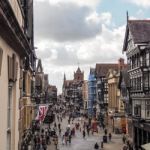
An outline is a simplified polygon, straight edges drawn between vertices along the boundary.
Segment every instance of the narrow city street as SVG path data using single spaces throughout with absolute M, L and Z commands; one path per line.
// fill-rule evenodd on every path
M 104 130 L 99 128 L 99 133 L 94 133 L 92 136 L 91 132 L 89 136 L 86 134 L 85 138 L 83 138 L 82 131 L 80 133 L 80 130 L 76 130 L 75 136 L 73 138 L 72 136 L 71 144 L 62 144 L 62 137 L 63 136 L 59 136 L 58 145 L 58 150 L 94 150 L 94 146 L 96 142 L 101 146 L 101 142 L 104 140 L 102 139 L 104 134 Z M 118 135 L 114 134 L 112 136 L 112 141 L 107 143 L 104 143 L 104 150 L 112 150 L 112 149 L 117 147 L 117 150 L 121 150 L 122 146 L 123 148 L 122 139 L 122 135 Z M 62 133 L 61 135 L 64 133 L 68 124 L 67 125 L 68 119 L 68 117 L 66 117 L 63 121 L 61 125 L 62 125 Z M 55 146 L 53 142 L 52 143 L 52 144 L 48 146 L 48 150 L 55 150 Z M 71 126 L 72 127 L 76 126 L 75 125 L 75 123 L 79 122 L 81 123 L 81 121 L 79 121 L 79 118 L 77 118 Z M 58 135 L 59 135 L 58 131 L 57 134 Z M 83 125 L 82 123 L 81 125 Z
M 150 150 L 150 0 L 55 0 L 0 0 L 0 121 L 0 150 Z

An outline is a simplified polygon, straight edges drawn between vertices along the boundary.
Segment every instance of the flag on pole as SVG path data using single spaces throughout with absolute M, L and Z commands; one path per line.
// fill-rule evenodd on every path
M 40 105 L 38 111 L 36 119 L 37 120 L 41 121 L 40 122 L 44 121 L 46 115 L 48 110 L 48 105 Z

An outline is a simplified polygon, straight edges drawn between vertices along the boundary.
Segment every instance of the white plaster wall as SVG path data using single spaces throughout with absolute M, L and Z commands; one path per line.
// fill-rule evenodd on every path
M 1 74 L 0 79 L 0 150 L 6 150 L 7 138 L 7 111 L 8 93 L 8 72 L 7 57 L 8 55 L 12 56 L 12 53 L 15 53 L 5 42 L 0 36 L 0 47 L 1 47 L 3 51 L 2 66 Z M 18 108 L 20 94 L 19 87 L 19 80 L 20 74 L 19 65 L 20 67 L 19 58 L 17 54 L 16 55 L 16 59 L 18 63 L 18 73 L 17 78 L 18 78 L 14 86 L 13 87 L 13 108 L 14 114 L 12 114 L 12 119 L 14 123 L 13 122 L 12 129 L 12 150 L 18 150 L 18 145 L 19 135 L 18 128 L 19 110 L 19 106 Z
M 11 6 L 14 12 L 19 24 L 22 29 L 23 29 L 24 23 L 23 15 L 22 14 L 21 9 L 19 5 L 20 5 L 18 2 L 18 0 L 9 0 Z

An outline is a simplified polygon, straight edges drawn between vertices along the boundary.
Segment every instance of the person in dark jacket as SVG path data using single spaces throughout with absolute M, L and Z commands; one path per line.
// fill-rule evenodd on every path
M 86 134 L 84 129 L 83 132 L 83 138 L 85 138 L 85 134 Z
M 113 134 L 109 133 L 109 141 L 111 141 L 112 135 Z
M 99 146 L 97 142 L 96 142 L 94 146 L 94 149 L 99 149 Z

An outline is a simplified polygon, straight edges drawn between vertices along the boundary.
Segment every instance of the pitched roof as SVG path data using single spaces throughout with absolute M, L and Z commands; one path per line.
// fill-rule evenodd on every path
M 69 87 L 73 82 L 73 80 L 67 80 L 64 82 L 64 86 Z
M 81 73 L 81 68 L 80 70 L 79 66 L 76 72 L 77 73 Z
M 96 64 L 96 67 L 95 72 L 97 77 L 106 76 L 110 68 L 111 69 L 116 70 L 117 72 L 118 68 L 118 64 Z
M 129 30 L 132 36 L 133 40 L 133 41 L 135 44 L 140 43 L 146 43 L 150 42 L 150 20 L 129 20 L 126 27 L 126 30 L 124 42 L 123 51 L 126 51 L 127 41 L 128 36 L 129 34 Z
M 43 72 L 43 69 L 41 59 L 39 59 L 38 62 L 36 70 L 38 72 Z
M 149 42 L 150 40 L 150 20 L 129 20 L 128 22 L 129 30 L 130 30 L 133 37 L 135 43 L 142 43 Z

